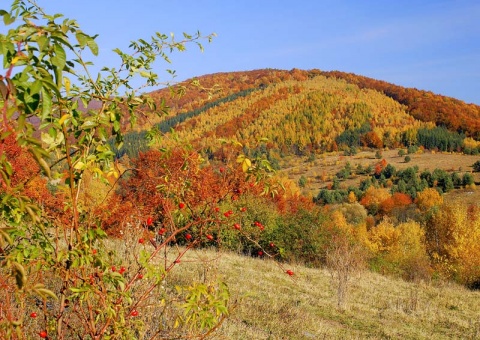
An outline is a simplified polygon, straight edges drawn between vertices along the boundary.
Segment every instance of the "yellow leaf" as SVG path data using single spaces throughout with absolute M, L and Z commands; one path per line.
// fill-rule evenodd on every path
M 63 77 L 63 80 L 67 95 L 69 95 L 70 91 L 71 85 L 70 79 L 66 77 Z
M 74 166 L 74 168 L 78 170 L 82 170 L 85 166 L 85 165 L 82 161 L 78 161 Z
M 67 119 L 68 119 L 70 115 L 69 114 L 65 114 L 60 118 L 59 123 L 59 125 L 62 125 L 66 120 Z
M 246 158 L 243 160 L 242 167 L 243 172 L 247 172 L 251 166 L 251 162 L 250 159 Z

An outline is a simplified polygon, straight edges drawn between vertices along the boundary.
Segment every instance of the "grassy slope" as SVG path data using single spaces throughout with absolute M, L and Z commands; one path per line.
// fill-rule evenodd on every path
M 480 335 L 480 292 L 473 292 L 456 285 L 438 285 L 418 283 L 410 283 L 368 272 L 364 272 L 352 281 L 346 311 L 341 311 L 336 308 L 336 299 L 329 273 L 325 270 L 305 268 L 299 265 L 287 266 L 297 273 L 292 279 L 273 261 L 242 257 L 234 254 L 221 254 L 199 250 L 198 255 L 202 260 L 219 258 L 208 264 L 207 277 L 220 277 L 228 283 L 233 296 L 238 298 L 238 305 L 234 312 L 214 335 L 215 339 L 454 339 L 478 339 Z M 190 280 L 200 280 L 204 274 L 203 267 L 197 262 L 182 262 L 182 265 L 176 268 L 173 274 L 173 280 L 178 284 L 188 284 Z
M 375 151 L 362 151 L 353 156 L 344 156 L 340 153 L 335 153 L 325 154 L 317 157 L 313 162 L 309 162 L 304 159 L 292 157 L 283 161 L 281 173 L 297 183 L 301 175 L 305 176 L 308 181 L 303 193 L 311 195 L 317 195 L 320 189 L 327 187 L 327 185 L 332 183 L 333 177 L 349 162 L 354 170 L 359 163 L 364 167 L 373 166 L 380 160 L 375 158 Z M 473 171 L 472 166 L 479 158 L 479 156 L 467 155 L 455 153 L 433 153 L 429 151 L 409 155 L 412 161 L 405 163 L 404 158 L 398 155 L 398 150 L 382 150 L 382 156 L 388 163 L 393 165 L 398 170 L 402 170 L 408 167 L 418 166 L 420 174 L 423 170 L 432 171 L 437 168 L 447 171 L 455 171 L 461 174 Z M 463 197 L 469 203 L 474 203 L 480 200 L 480 190 L 473 191 L 455 190 L 447 195 Z M 356 186 L 367 176 L 360 176 L 354 175 L 345 181 L 341 182 L 341 186 L 346 188 L 351 185 Z M 476 182 L 480 183 L 480 173 L 473 173 Z M 325 172 L 325 181 L 320 178 Z

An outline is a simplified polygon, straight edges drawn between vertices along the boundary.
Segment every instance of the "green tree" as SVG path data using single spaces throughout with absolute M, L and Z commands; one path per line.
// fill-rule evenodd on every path
M 305 187 L 307 183 L 307 179 L 306 177 L 302 175 L 299 179 L 298 182 L 298 184 L 300 188 L 304 188 Z
M 121 265 L 122 257 L 104 243 L 106 235 L 98 226 L 98 221 L 91 207 L 81 205 L 79 195 L 85 175 L 89 172 L 106 181 L 121 175 L 113 162 L 114 154 L 106 141 L 112 137 L 118 149 L 123 140 L 122 129 L 126 123 L 134 124 L 142 106 L 160 114 L 167 108 L 163 105 L 157 106 L 151 98 L 138 92 L 145 86 L 159 86 L 159 78 L 153 70 L 156 60 L 169 62 L 171 52 L 185 50 L 187 43 L 200 44 L 201 34 L 184 34 L 181 39 L 158 33 L 149 39 L 131 42 L 129 52 L 115 50 L 121 66 L 117 68 L 103 68 L 99 74 L 92 74 L 90 67 L 99 50 L 94 37 L 81 30 L 76 21 L 65 18 L 60 14 L 49 15 L 32 0 L 14 0 L 9 10 L 0 10 L 3 21 L 9 28 L 8 33 L 0 35 L 0 56 L 4 70 L 0 78 L 0 127 L 1 131 L 0 170 L 1 177 L 0 208 L 2 212 L 0 227 L 0 337 L 5 339 L 32 338 L 40 331 L 27 327 L 28 314 L 38 316 L 36 325 L 41 327 L 41 337 L 64 339 L 82 338 L 97 339 L 108 337 L 122 339 L 141 338 L 146 330 L 170 338 L 187 337 L 194 333 L 205 334 L 227 315 L 228 290 L 222 284 L 210 287 L 195 285 L 184 291 L 179 291 L 177 299 L 187 301 L 185 314 L 162 326 L 145 324 L 141 310 L 152 303 L 161 308 L 163 302 L 158 295 L 155 302 L 149 300 L 173 267 L 177 265 L 187 250 L 201 242 L 197 239 L 172 259 L 163 258 L 165 266 L 159 267 L 152 264 L 167 244 L 190 228 L 203 231 L 207 218 L 190 221 L 188 214 L 170 204 L 168 223 L 172 226 L 157 245 L 155 240 L 139 238 L 140 248 L 126 247 L 138 253 L 128 269 Z M 65 204 L 58 208 L 58 215 L 46 214 L 35 200 L 22 194 L 21 185 L 13 181 L 12 161 L 3 154 L 3 141 L 13 136 L 18 147 L 30 154 L 32 162 L 38 163 L 43 176 L 57 180 L 57 192 L 63 194 Z M 153 224 L 152 218 L 139 216 L 131 234 Z M 145 85 L 135 90 L 132 84 L 134 78 L 142 78 Z M 181 330 L 172 321 L 188 323 L 188 327 Z M 146 280 L 138 283 L 145 276 Z
M 480 160 L 478 161 L 477 161 L 473 164 L 472 168 L 473 166 L 473 171 L 478 172 L 480 172 Z

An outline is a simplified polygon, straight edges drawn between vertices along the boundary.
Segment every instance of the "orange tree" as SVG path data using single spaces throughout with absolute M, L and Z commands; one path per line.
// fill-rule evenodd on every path
M 224 284 L 215 282 L 195 283 L 184 289 L 168 291 L 164 281 L 189 249 L 206 242 L 215 242 L 215 231 L 225 225 L 230 226 L 231 211 L 217 213 L 215 205 L 220 200 L 235 200 L 246 182 L 239 173 L 232 177 L 223 177 L 222 170 L 201 169 L 199 155 L 187 148 L 167 150 L 160 158 L 159 180 L 154 187 L 147 182 L 138 183 L 151 191 L 152 205 L 137 209 L 138 214 L 129 217 L 128 221 L 135 243 L 126 243 L 121 247 L 108 238 L 93 207 L 82 203 L 79 197 L 85 173 L 106 181 L 121 175 L 113 162 L 113 153 L 106 142 L 112 137 L 119 146 L 122 141 L 122 129 L 125 122 L 135 123 L 140 105 L 161 113 L 166 107 L 156 107 L 153 101 L 133 87 L 132 80 L 139 77 L 149 86 L 158 85 L 158 76 L 153 70 L 156 59 L 168 61 L 171 52 L 184 50 L 188 43 L 198 44 L 202 36 L 184 34 L 181 41 L 158 33 L 150 39 L 132 42 L 128 53 L 116 50 L 121 64 L 119 68 L 104 68 L 99 74 L 91 75 L 91 59 L 99 53 L 94 37 L 83 32 L 75 21 L 46 13 L 32 0 L 14 0 L 9 10 L 0 10 L 0 14 L 9 30 L 0 36 L 0 53 L 4 70 L 0 77 L 0 173 L 1 177 L 0 208 L 0 338 L 99 339 L 168 338 L 204 337 L 213 331 L 228 313 L 228 289 Z M 239 154 L 236 162 L 246 173 L 269 168 L 264 162 L 256 163 Z M 142 157 L 136 175 L 154 175 L 154 169 L 141 168 Z M 214 200 L 202 201 L 208 190 L 215 191 Z M 22 155 L 21 159 L 13 157 L 8 149 L 16 148 Z M 26 172 L 19 164 L 25 160 L 30 167 Z M 173 253 L 170 244 L 181 244 Z

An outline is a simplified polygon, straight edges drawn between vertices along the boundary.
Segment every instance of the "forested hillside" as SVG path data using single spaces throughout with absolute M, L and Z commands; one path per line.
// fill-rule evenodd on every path
M 211 74 L 177 85 L 174 92 L 185 94 L 172 96 L 166 88 L 150 94 L 159 103 L 166 98 L 166 104 L 170 109 L 169 114 L 155 121 L 144 122 L 144 128 L 154 125 L 163 133 L 168 133 L 173 128 L 181 138 L 201 148 L 217 149 L 219 138 L 235 139 L 249 147 L 255 147 L 260 138 L 268 138 L 268 148 L 280 154 L 302 155 L 330 151 L 354 149 L 358 147 L 387 148 L 416 145 L 446 151 L 463 151 L 467 153 L 477 153 L 480 145 L 478 141 L 480 126 L 480 107 L 454 99 L 419 90 L 406 88 L 368 78 L 340 72 L 330 72 L 293 70 L 289 71 L 267 69 L 251 71 Z M 145 147 L 145 133 L 127 136 L 125 152 L 134 155 Z
M 322 72 L 323 75 L 338 79 L 343 79 L 350 83 L 355 84 L 361 88 L 373 89 L 382 93 L 407 106 L 407 112 L 417 119 L 427 122 L 432 122 L 438 125 L 443 125 L 450 129 L 460 132 L 464 132 L 468 135 L 478 138 L 480 131 L 480 107 L 477 105 L 469 104 L 457 99 L 440 95 L 436 95 L 429 91 L 420 90 L 413 88 L 407 88 L 399 86 L 379 80 L 344 72 L 334 71 L 330 72 Z

